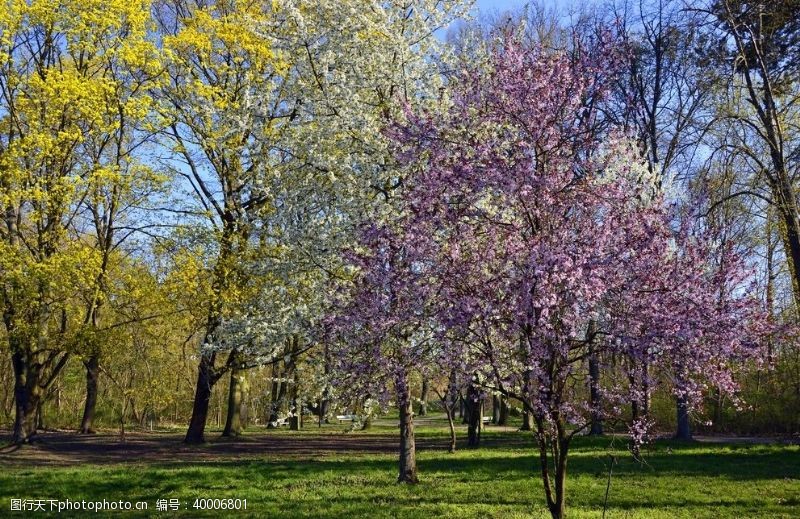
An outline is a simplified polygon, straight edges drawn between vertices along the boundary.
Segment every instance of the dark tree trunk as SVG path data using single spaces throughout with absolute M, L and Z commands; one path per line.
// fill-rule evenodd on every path
M 286 384 L 282 381 L 283 375 L 280 370 L 279 363 L 275 363 L 273 366 L 273 378 L 271 394 L 270 411 L 267 423 L 267 428 L 270 429 L 276 428 L 276 423 L 279 418 L 279 413 L 280 405 L 284 397 L 286 389 Z
M 327 421 L 326 416 L 327 418 L 329 407 L 329 400 L 327 397 L 327 388 L 323 392 L 323 398 L 320 400 L 318 409 L 319 425 L 321 428 L 322 423 Z
M 36 433 L 37 410 L 41 396 L 41 389 L 37 382 L 38 377 L 34 366 L 28 363 L 21 352 L 14 352 L 11 357 L 15 375 L 15 388 L 14 392 L 15 402 L 15 419 L 13 435 L 13 442 L 17 444 L 29 443 L 34 440 Z
M 481 412 L 480 391 L 474 384 L 470 384 L 467 391 L 466 405 L 468 420 L 468 447 L 477 448 L 480 444 L 481 423 L 482 419 Z
M 587 332 L 587 338 L 589 351 L 588 364 L 589 362 L 591 420 L 590 435 L 603 435 L 602 404 L 600 393 L 600 370 L 599 361 L 595 346 L 594 337 L 596 333 L 596 325 L 594 320 L 590 320 Z
M 649 358 L 645 357 L 643 364 L 643 381 L 642 383 L 644 399 L 642 406 L 642 414 L 647 417 L 650 413 L 652 397 L 650 378 L 650 365 Z
M 321 426 L 324 420 L 327 424 L 327 417 L 329 410 L 330 403 L 329 398 L 329 387 L 326 385 L 323 389 L 322 396 L 319 403 L 319 426 Z M 326 377 L 330 374 L 331 368 L 330 356 L 327 341 L 324 348 L 324 373 Z
M 677 408 L 677 428 L 675 438 L 681 440 L 690 440 L 692 439 L 690 427 L 688 401 L 685 396 L 680 396 L 676 398 Z
M 289 348 L 290 358 L 286 365 L 287 377 L 287 383 L 291 384 L 288 389 L 290 410 L 289 417 L 289 424 L 290 430 L 297 431 L 302 428 L 302 401 L 300 392 L 299 375 L 297 368 L 297 357 L 300 347 L 300 342 L 299 337 L 295 335 L 290 340 Z
M 398 482 L 414 484 L 418 482 L 415 452 L 415 443 L 413 417 L 413 410 L 411 396 L 405 379 L 398 380 L 398 399 L 400 419 L 400 440 L 399 473 Z
M 7 339 L 12 353 L 11 360 L 14 376 L 14 395 L 15 417 L 12 439 L 13 443 L 20 444 L 33 442 L 41 417 L 40 407 L 44 400 L 46 393 L 68 361 L 70 355 L 66 352 L 60 356 L 56 353 L 47 354 L 36 346 L 20 344 L 14 334 L 14 329 L 7 309 L 4 315 L 4 322 L 8 334 Z M 62 331 L 65 326 L 66 317 L 62 318 Z
M 92 427 L 94 422 L 97 401 L 98 389 L 99 365 L 99 355 L 93 353 L 84 363 L 86 374 L 86 397 L 83 415 L 79 431 L 80 434 L 94 434 L 95 432 Z
M 520 429 L 522 431 L 528 431 L 533 430 L 533 416 L 527 410 L 523 410 L 522 417 L 522 423 Z
M 208 413 L 213 384 L 217 381 L 214 366 L 216 353 L 202 354 L 198 370 L 198 380 L 196 388 L 191 419 L 184 442 L 188 444 L 197 444 L 205 442 L 204 434 Z
M 246 232 L 243 236 L 241 228 L 237 229 L 236 218 L 226 209 L 223 224 L 219 255 L 212 276 L 212 297 L 206 321 L 204 343 L 213 345 L 216 341 L 215 334 L 221 324 L 224 304 L 224 295 L 230 287 L 232 276 L 228 276 L 231 260 L 235 260 L 234 241 L 238 238 L 246 238 Z M 198 368 L 198 375 L 191 419 L 184 442 L 188 444 L 204 443 L 205 439 L 204 435 L 212 392 L 213 386 L 229 368 L 233 366 L 236 354 L 235 350 L 230 351 L 226 364 L 222 367 L 216 367 L 216 351 L 202 351 Z M 216 413 L 218 424 L 220 415 L 220 407 L 218 404 Z
M 427 378 L 423 378 L 422 383 L 418 416 L 427 416 L 427 405 L 429 393 L 429 384 Z
M 712 425 L 714 432 L 720 432 L 722 429 L 722 413 L 724 405 L 724 401 L 722 393 L 718 388 L 714 393 L 713 420 Z
M 43 401 L 44 400 L 40 399 L 37 405 L 36 414 L 36 427 L 37 431 L 42 430 L 46 430 L 46 426 L 44 413 L 43 406 Z
M 507 425 L 509 416 L 509 410 L 508 401 L 506 396 L 500 395 L 500 411 L 498 420 L 497 425 L 502 426 Z
M 302 427 L 302 400 L 299 395 L 299 390 L 296 370 L 294 370 L 294 383 L 292 384 L 290 401 L 291 411 L 289 422 L 290 430 L 299 431 Z
M 500 397 L 497 395 L 493 395 L 492 400 L 492 424 L 498 425 L 500 418 Z
M 233 368 L 231 371 L 226 422 L 222 435 L 225 437 L 235 437 L 241 435 L 241 417 L 242 395 L 242 379 L 244 375 L 238 368 Z
M 773 150 L 771 154 L 777 175 L 772 184 L 772 191 L 775 197 L 779 201 L 778 206 L 781 216 L 783 244 L 787 263 L 791 275 L 795 307 L 795 312 L 800 313 L 800 210 L 798 206 L 795 191 L 788 173 L 785 168 L 785 164 L 781 155 Z
M 642 364 L 641 381 L 637 380 L 634 370 L 629 376 L 629 380 L 632 387 L 641 387 L 642 397 L 641 401 L 637 399 L 632 400 L 631 407 L 632 420 L 635 421 L 640 418 L 648 415 L 651 405 L 651 387 L 649 375 L 649 359 L 645 358 L 641 360 Z M 632 363 L 638 362 L 635 359 L 631 358 Z
M 298 431 L 302 429 L 303 422 L 302 413 L 302 401 L 299 399 L 294 399 L 292 404 L 293 410 L 289 420 L 289 424 L 290 430 L 294 431 Z

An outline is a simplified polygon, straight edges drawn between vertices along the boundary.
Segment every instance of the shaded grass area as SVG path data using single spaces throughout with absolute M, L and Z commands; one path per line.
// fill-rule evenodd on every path
M 546 517 L 544 499 L 530 433 L 486 430 L 482 448 L 449 454 L 438 446 L 445 433 L 440 427 L 422 427 L 418 435 L 428 447 L 417 453 L 421 483 L 415 486 L 396 485 L 396 458 L 391 453 L 332 452 L 288 457 L 275 452 L 181 462 L 137 461 L 50 467 L 5 466 L 0 473 L 0 516 L 15 516 L 10 511 L 10 498 L 28 498 L 147 501 L 150 511 L 113 514 L 119 517 L 398 517 Z M 601 517 L 611 455 L 617 456 L 606 513 L 607 518 L 695 518 L 800 517 L 800 446 L 687 444 L 659 441 L 644 453 L 644 463 L 635 462 L 626 451 L 623 440 L 577 438 L 571 455 L 568 480 L 568 513 L 570 517 Z M 198 511 L 192 507 L 195 498 L 247 498 L 247 512 Z M 182 503 L 179 512 L 155 512 L 156 499 L 178 498 Z M 295 436 L 297 441 L 342 433 L 307 430 Z M 397 432 L 387 425 L 370 432 L 392 438 Z M 284 431 L 275 435 L 275 441 L 286 436 Z M 61 517 L 84 516 L 73 512 Z M 359 433 L 350 435 L 356 441 Z

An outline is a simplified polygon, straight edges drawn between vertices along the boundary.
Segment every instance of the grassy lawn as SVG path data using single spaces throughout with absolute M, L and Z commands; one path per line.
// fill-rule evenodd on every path
M 415 486 L 396 485 L 396 462 L 394 454 L 339 452 L 285 456 L 278 453 L 227 456 L 217 454 L 205 460 L 159 462 L 154 460 L 59 466 L 28 466 L 12 463 L 0 472 L 0 516 L 9 516 L 10 498 L 31 498 L 148 501 L 150 511 L 117 513 L 121 517 L 217 517 L 221 516 L 262 517 L 498 517 L 545 517 L 543 493 L 529 435 L 517 432 L 494 432 L 490 429 L 484 433 L 484 446 L 477 450 L 462 449 L 454 455 L 433 447 L 419 449 L 418 458 L 421 483 Z M 800 446 L 724 444 L 720 445 L 659 442 L 645 453 L 645 463 L 636 463 L 626 452 L 622 440 L 578 438 L 574 444 L 568 479 L 568 516 L 601 518 L 608 473 L 609 454 L 617 455 L 606 514 L 607 518 L 726 518 L 800 517 Z M 247 498 L 247 511 L 236 514 L 210 511 L 203 513 L 192 508 L 195 498 Z M 440 426 L 418 430 L 418 437 L 430 445 L 442 445 L 445 432 Z M 155 512 L 155 501 L 161 498 L 180 498 L 181 511 Z M 293 441 L 319 439 L 321 435 L 313 428 L 297 434 Z M 396 435 L 392 427 L 377 427 L 371 434 Z M 79 514 L 62 512 L 61 517 L 73 517 Z M 340 428 L 326 433 L 342 436 Z M 346 435 L 357 441 L 361 433 Z

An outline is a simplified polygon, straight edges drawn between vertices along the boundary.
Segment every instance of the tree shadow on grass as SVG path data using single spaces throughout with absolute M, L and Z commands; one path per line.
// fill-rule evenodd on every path
M 466 516 L 480 515 L 490 509 L 492 515 L 504 513 L 529 513 L 541 509 L 543 499 L 534 452 L 518 455 L 489 448 L 452 455 L 423 452 L 419 461 L 421 485 L 411 487 L 394 483 L 396 463 L 392 455 L 364 456 L 339 453 L 336 459 L 324 457 L 311 460 L 223 460 L 73 467 L 42 470 L 15 470 L 16 477 L 7 479 L 0 488 L 0 496 L 63 499 L 123 499 L 148 501 L 153 507 L 155 500 L 174 497 L 190 501 L 195 497 L 248 498 L 253 516 L 286 517 L 373 517 L 449 515 L 463 508 Z M 726 449 L 718 453 L 695 453 L 691 447 L 657 451 L 648 456 L 645 465 L 622 459 L 616 467 L 609 508 L 631 512 L 648 506 L 666 510 L 729 510 L 733 516 L 759 511 L 763 504 L 753 498 L 728 493 L 726 499 L 680 492 L 690 478 L 707 478 L 711 481 L 762 482 L 800 475 L 800 460 L 795 449 Z M 570 462 L 570 506 L 596 511 L 602 509 L 608 459 L 593 441 L 578 446 Z M 790 514 L 800 512 L 800 503 L 790 497 L 769 510 Z M 189 509 L 178 514 L 193 517 L 215 516 Z M 660 491 L 667 485 L 679 487 L 673 491 Z M 639 489 L 638 495 L 629 495 L 632 485 Z

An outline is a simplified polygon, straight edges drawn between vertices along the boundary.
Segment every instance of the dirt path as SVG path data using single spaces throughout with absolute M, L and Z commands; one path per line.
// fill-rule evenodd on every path
M 292 459 L 306 459 L 338 454 L 394 454 L 397 450 L 397 440 L 392 433 L 347 433 L 329 430 L 319 433 L 307 430 L 300 433 L 276 431 L 246 435 L 235 439 L 222 438 L 212 432 L 207 436 L 210 442 L 199 446 L 187 446 L 182 443 L 183 435 L 179 433 L 150 433 L 138 432 L 128 433 L 123 442 L 118 434 L 108 433 L 84 436 L 65 431 L 40 433 L 36 444 L 21 447 L 11 446 L 0 448 L 0 467 L 66 466 L 86 463 L 101 464 L 130 463 L 196 463 L 206 461 L 224 461 L 271 458 Z M 736 443 L 753 444 L 786 443 L 786 439 L 767 437 L 736 437 L 698 436 L 694 439 L 702 443 Z M 421 450 L 447 450 L 448 441 L 445 437 L 435 438 L 417 438 L 417 447 Z M 0 431 L 0 445 L 9 445 L 11 437 L 9 431 Z M 510 439 L 505 437 L 503 443 L 525 445 L 527 438 Z M 487 438 L 486 444 L 495 443 Z M 511 431 L 515 428 L 501 428 Z
M 299 457 L 306 458 L 341 453 L 394 453 L 397 449 L 397 442 L 391 435 L 381 434 L 307 433 L 293 434 L 280 432 L 256 435 L 248 435 L 232 440 L 216 437 L 209 435 L 209 443 L 198 446 L 187 446 L 182 443 L 182 435 L 173 433 L 129 433 L 123 442 L 117 434 L 102 434 L 82 436 L 67 432 L 40 432 L 37 443 L 20 447 L 8 446 L 0 449 L 0 466 L 61 466 L 85 463 L 177 463 L 277 457 Z M 418 447 L 424 449 L 447 449 L 447 440 L 417 439 Z M 0 445 L 8 445 L 11 435 L 0 434 Z

